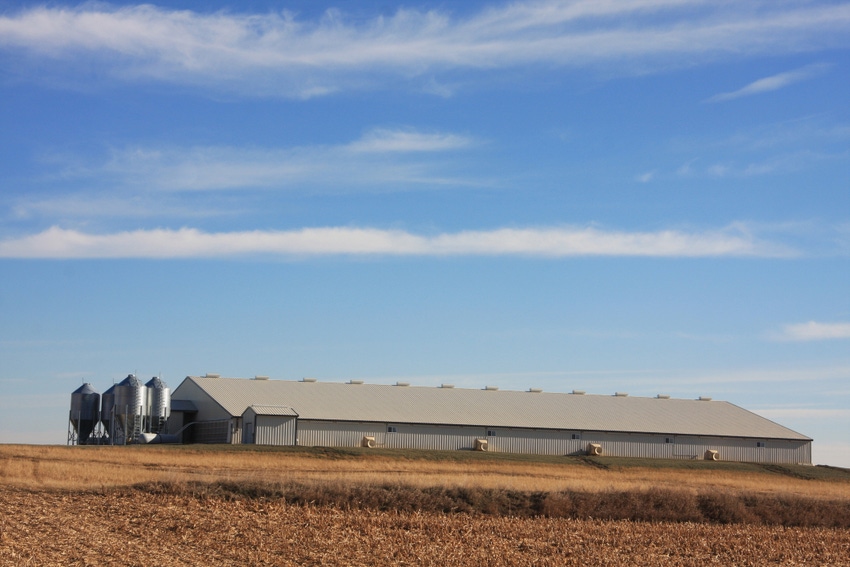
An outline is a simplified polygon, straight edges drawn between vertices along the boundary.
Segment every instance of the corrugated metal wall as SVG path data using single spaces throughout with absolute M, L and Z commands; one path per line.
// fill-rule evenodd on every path
M 269 445 L 290 446 L 295 444 L 296 436 L 296 417 L 292 416 L 261 416 L 255 416 L 254 427 L 254 444 Z
M 488 439 L 488 451 L 553 455 L 574 455 L 585 454 L 590 443 L 596 443 L 602 446 L 603 455 L 640 458 L 703 459 L 707 450 L 718 450 L 720 460 L 771 463 L 811 463 L 811 443 L 806 441 L 764 440 L 737 438 L 690 437 L 656 434 L 540 430 L 481 427 L 311 421 L 298 420 L 298 444 L 308 446 L 359 446 L 364 436 L 374 437 L 378 447 L 441 450 L 474 449 L 475 439 Z
M 384 435 L 384 446 L 391 448 L 408 448 L 432 450 L 449 450 L 472 449 L 476 439 L 485 437 L 487 429 L 479 427 L 459 426 L 437 426 L 398 424 L 388 424 L 388 427 L 395 427 L 394 433 L 387 431 Z
M 378 443 L 383 444 L 383 436 L 386 431 L 386 424 L 382 423 L 360 422 L 351 422 L 312 421 L 298 420 L 297 444 L 301 446 L 342 447 L 360 446 L 363 437 L 368 436 L 375 437 Z
M 359 447 L 364 437 L 374 437 L 378 447 L 435 450 L 472 450 L 476 439 L 488 439 L 488 451 L 551 455 L 584 455 L 590 443 L 600 444 L 604 456 L 675 459 L 703 459 L 707 450 L 718 450 L 719 460 L 784 464 L 811 464 L 811 443 L 807 441 L 788 440 L 683 436 L 602 432 L 540 430 L 459 426 L 397 424 L 370 422 L 343 422 L 302 420 L 289 416 L 254 416 L 254 442 L 258 444 L 345 447 Z M 195 441 L 199 443 L 242 443 L 242 419 L 229 421 L 195 424 Z

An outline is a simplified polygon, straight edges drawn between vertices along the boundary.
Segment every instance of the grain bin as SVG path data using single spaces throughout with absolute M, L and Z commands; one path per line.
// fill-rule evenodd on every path
M 114 394 L 115 386 L 114 384 L 104 392 L 101 397 L 101 408 L 100 417 L 103 428 L 104 438 L 106 439 L 106 443 L 110 444 L 113 443 L 114 431 Z
M 68 443 L 72 444 L 81 445 L 88 443 L 91 436 L 100 420 L 100 407 L 101 397 L 89 383 L 85 383 L 71 394 L 71 404 L 69 418 L 70 425 Z
M 131 374 L 114 386 L 114 428 L 121 431 L 124 443 L 135 441 L 140 433 L 144 431 L 147 419 L 147 389 L 135 375 Z
M 147 390 L 147 409 L 146 413 L 149 417 L 148 422 L 147 432 L 156 434 L 165 432 L 168 418 L 170 414 L 170 390 L 165 382 L 158 377 L 154 377 L 144 385 Z

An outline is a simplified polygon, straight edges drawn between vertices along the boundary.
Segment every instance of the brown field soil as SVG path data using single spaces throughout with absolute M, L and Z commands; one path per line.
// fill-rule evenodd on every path
M 850 565 L 850 533 L 847 529 L 770 527 L 747 525 L 725 525 L 511 517 L 464 514 L 339 509 L 331 506 L 293 505 L 280 500 L 214 498 L 124 490 L 103 494 L 11 489 L 2 492 L 3 518 L 0 522 L 0 566 L 143 565 L 345 565 L 349 566 L 432 565 L 477 566 L 502 565 L 583 565 L 587 566 L 616 565 Z
M 729 463 L 675 463 L 604 459 L 526 458 L 492 455 L 321 450 L 250 450 L 246 448 L 171 447 L 44 447 L 0 445 L 0 565 L 673 565 L 850 565 L 850 470 L 814 467 L 770 467 Z

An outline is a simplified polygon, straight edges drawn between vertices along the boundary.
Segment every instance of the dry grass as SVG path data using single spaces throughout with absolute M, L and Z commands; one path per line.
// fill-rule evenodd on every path
M 653 489 L 684 491 L 694 494 L 718 490 L 728 494 L 748 494 L 794 496 L 818 499 L 850 501 L 850 474 L 836 474 L 829 480 L 810 480 L 796 477 L 816 471 L 814 466 L 789 469 L 790 474 L 778 474 L 762 467 L 720 463 L 692 468 L 681 466 L 619 466 L 615 458 L 594 460 L 568 459 L 514 460 L 508 456 L 418 453 L 413 459 L 401 452 L 337 451 L 332 450 L 292 451 L 251 450 L 244 448 L 175 446 L 81 447 L 0 445 L 0 484 L 28 487 L 72 489 L 96 489 L 156 482 L 175 483 L 196 482 L 242 482 L 285 483 L 297 482 L 348 483 L 366 485 L 401 484 L 423 488 L 436 486 L 550 492 L 570 490 L 583 492 L 646 491 Z

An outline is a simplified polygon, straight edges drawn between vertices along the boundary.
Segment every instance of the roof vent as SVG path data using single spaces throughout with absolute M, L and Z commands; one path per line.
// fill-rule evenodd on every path
M 399 382 L 397 381 L 395 385 L 401 387 L 409 387 L 411 383 L 407 382 Z
M 219 378 L 222 376 L 219 374 L 212 373 L 208 373 L 203 377 L 208 378 Z
M 670 395 L 668 394 L 659 394 L 655 397 L 658 399 L 670 399 Z
M 584 395 L 587 393 L 583 390 L 574 390 L 576 389 L 572 390 L 572 394 L 577 395 Z
M 454 384 L 441 384 L 440 388 L 452 389 L 456 387 L 455 386 Z
M 629 394 L 625 392 L 615 392 L 614 396 L 617 397 L 628 397 Z
M 313 383 L 317 382 L 317 378 L 309 377 L 306 377 L 302 378 L 301 382 L 309 383 Z
M 498 391 L 498 386 L 489 386 L 489 385 L 484 387 L 484 390 L 489 391 Z
M 712 401 L 712 397 L 705 396 L 701 396 L 697 399 L 700 401 Z
M 544 391 L 540 388 L 530 388 L 529 387 L 528 392 L 533 393 L 541 393 Z
M 259 380 L 264 381 L 269 380 L 269 376 L 257 375 L 254 378 L 254 380 Z
M 357 385 L 363 384 L 365 382 L 362 380 L 350 380 L 346 383 L 350 384 Z

